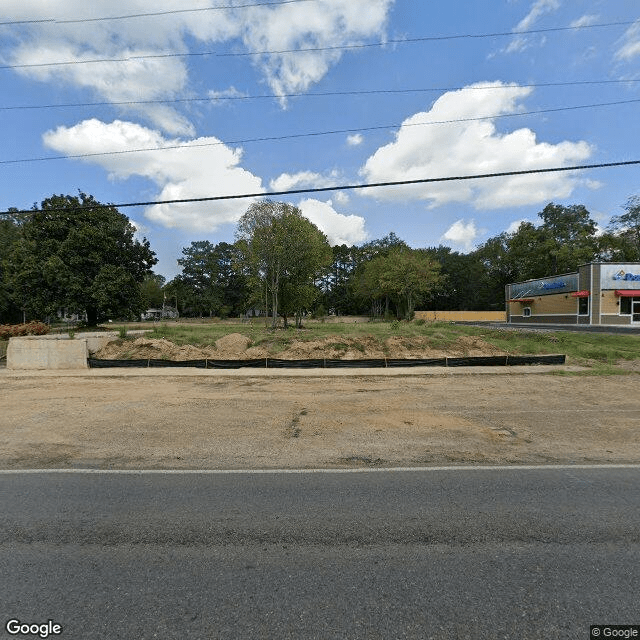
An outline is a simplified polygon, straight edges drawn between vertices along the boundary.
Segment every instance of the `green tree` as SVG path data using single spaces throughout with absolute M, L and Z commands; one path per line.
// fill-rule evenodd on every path
M 140 284 L 140 288 L 142 303 L 144 309 L 159 308 L 163 306 L 165 299 L 164 287 L 166 282 L 166 278 L 160 274 L 148 273 Z
M 182 249 L 183 258 L 177 260 L 183 271 L 170 283 L 171 294 L 179 297 L 182 310 L 186 315 L 209 316 L 218 315 L 222 316 L 239 315 L 245 308 L 247 301 L 247 280 L 241 269 L 240 252 L 237 246 L 224 242 L 214 245 L 208 241 L 195 241 L 188 247 Z
M 549 203 L 539 215 L 543 222 L 540 228 L 541 232 L 541 241 L 538 250 L 540 263 L 546 266 L 545 273 L 540 273 L 540 276 L 571 272 L 576 271 L 579 265 L 590 262 L 597 258 L 599 254 L 599 245 L 596 237 L 597 225 L 591 218 L 587 209 L 582 205 L 563 206 Z
M 614 253 L 608 257 L 612 260 L 626 262 L 631 262 L 640 261 L 640 196 L 632 196 L 627 202 L 624 207 L 625 213 L 621 215 L 612 217 L 607 230 L 609 233 L 602 239 L 605 243 L 605 247 Z
M 93 325 L 110 317 L 136 317 L 143 308 L 139 285 L 157 260 L 146 239 L 141 242 L 134 238 L 135 229 L 127 217 L 112 206 L 99 203 L 91 196 L 80 192 L 79 196 L 53 196 L 43 201 L 39 207 L 35 206 L 22 225 L 22 235 L 12 254 L 10 280 L 14 299 L 33 316 L 40 317 L 53 316 L 60 308 L 72 313 L 86 312 L 89 324 Z
M 191 309 L 188 305 L 191 298 L 191 293 L 186 285 L 182 281 L 178 275 L 164 286 L 163 290 L 167 297 L 176 308 L 181 316 L 189 316 Z
M 506 284 L 520 280 L 518 270 L 511 259 L 509 242 L 512 235 L 505 232 L 487 240 L 474 252 L 474 256 L 478 259 L 484 270 L 483 283 L 489 302 L 498 305 L 504 305 L 505 299 L 504 293 Z
M 380 282 L 376 275 L 377 269 L 383 258 L 396 249 L 404 249 L 409 250 L 409 246 L 392 231 L 384 237 L 370 241 L 358 247 L 353 247 L 353 267 L 350 272 L 346 289 L 352 294 L 351 307 L 356 307 L 357 312 L 365 312 L 370 303 L 370 311 L 373 316 L 383 315 L 382 306 L 386 317 L 389 313 L 389 307 L 390 299 L 389 294 L 380 290 Z M 376 261 L 373 265 L 369 266 L 370 261 Z
M 576 271 L 579 265 L 600 259 L 604 254 L 604 243 L 596 235 L 597 227 L 584 205 L 563 206 L 550 203 L 539 214 L 543 224 L 536 226 L 530 222 L 523 222 L 514 233 L 504 233 L 489 239 L 473 253 L 485 270 L 481 277 L 482 287 L 486 293 L 486 307 L 491 308 L 504 305 L 505 284 Z
M 358 262 L 363 263 L 379 255 L 388 255 L 392 250 L 400 248 L 409 249 L 409 246 L 393 232 L 391 232 L 380 239 L 376 239 L 363 244 L 359 249 L 358 256 Z
M 21 237 L 21 229 L 19 220 L 13 217 L 6 217 L 0 220 L 0 322 L 5 322 L 18 321 L 21 317 L 20 308 L 15 303 L 9 278 L 10 257 L 13 253 Z
M 487 308 L 486 291 L 484 280 L 486 271 L 482 262 L 475 253 L 465 254 L 454 251 L 449 247 L 441 246 L 426 250 L 440 265 L 441 278 L 440 285 L 431 291 L 428 296 L 422 296 L 421 303 L 424 308 L 438 310 L 481 310 Z
M 385 255 L 379 255 L 370 259 L 359 267 L 354 277 L 355 283 L 355 292 L 358 297 L 370 303 L 370 311 L 372 316 L 376 317 L 382 315 L 384 306 L 384 315 L 387 316 L 389 312 L 389 298 L 390 292 L 383 287 L 382 280 L 382 274 L 386 257 Z
M 237 245 L 224 242 L 220 242 L 215 246 L 214 257 L 216 268 L 216 278 L 223 303 L 218 312 L 221 317 L 230 315 L 237 316 L 243 313 L 246 309 L 248 304 L 249 292 L 248 278 L 243 269 L 242 260 L 242 253 Z
M 295 206 L 285 203 L 264 200 L 252 204 L 239 221 L 237 231 L 238 246 L 244 254 L 244 262 L 253 279 L 259 296 L 264 292 L 266 309 L 270 298 L 272 317 L 272 326 L 276 328 L 281 302 L 286 313 L 299 312 L 310 303 L 313 294 L 309 288 L 331 259 L 330 247 L 323 233 L 302 215 L 301 211 Z
M 290 252 L 282 278 L 280 299 L 285 328 L 287 327 L 287 319 L 289 315 L 295 315 L 297 327 L 301 326 L 302 313 L 311 309 L 320 291 L 314 282 L 320 276 L 324 268 L 330 264 L 332 257 L 332 252 L 325 235 L 312 223 L 301 215 L 292 215 L 278 220 L 275 224 L 286 226 L 286 234 L 290 239 L 288 244 Z
M 190 246 L 182 249 L 183 257 L 177 260 L 183 271 L 177 278 L 182 285 L 182 304 L 189 315 L 202 316 L 213 316 L 222 303 L 222 296 L 217 280 L 217 268 L 215 256 L 215 247 L 210 241 L 193 241 Z
M 322 281 L 323 294 L 322 303 L 324 307 L 337 315 L 357 314 L 361 311 L 358 299 L 355 294 L 354 273 L 360 262 L 361 251 L 359 247 L 344 244 L 332 246 L 332 263 L 324 271 Z
M 388 301 L 393 300 L 397 317 L 412 318 L 415 306 L 415 302 L 418 297 L 434 290 L 441 283 L 440 265 L 427 250 L 406 248 L 401 246 L 397 246 L 386 253 L 377 255 L 366 263 L 361 271 L 359 283 L 361 294 L 369 297 L 374 305 L 385 299 L 385 313 L 388 313 Z M 379 314 L 381 308 L 378 303 L 377 310 Z

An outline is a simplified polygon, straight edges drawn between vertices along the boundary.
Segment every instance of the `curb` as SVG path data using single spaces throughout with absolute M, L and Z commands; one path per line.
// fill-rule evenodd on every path
M 218 369 L 174 368 L 113 368 L 66 370 L 16 370 L 0 369 L 0 379 L 39 378 L 121 378 L 144 377 L 183 378 L 193 377 L 200 378 L 245 378 L 249 377 L 270 378 L 301 378 L 356 377 L 455 377 L 477 375 L 516 375 L 547 374 L 560 371 L 569 372 L 588 371 L 583 367 L 560 365 L 537 365 L 533 366 L 510 366 L 506 367 L 484 366 L 458 367 L 421 367 L 325 369 Z

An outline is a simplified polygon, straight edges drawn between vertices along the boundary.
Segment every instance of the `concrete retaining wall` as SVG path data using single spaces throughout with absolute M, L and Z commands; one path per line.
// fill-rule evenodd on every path
M 120 333 L 113 331 L 105 332 L 86 332 L 75 334 L 72 340 L 68 334 L 51 334 L 36 336 L 11 337 L 6 350 L 7 364 L 7 369 L 28 369 L 32 370 L 49 369 L 64 369 L 87 368 L 87 358 L 89 354 L 93 354 L 110 342 L 118 339 Z M 128 335 L 144 335 L 148 330 L 136 330 L 127 332 Z
M 87 339 L 78 339 L 70 340 L 68 336 L 27 336 L 10 338 L 7 350 L 7 369 L 20 370 L 65 369 L 76 369 L 87 368 L 87 362 L 88 352 Z

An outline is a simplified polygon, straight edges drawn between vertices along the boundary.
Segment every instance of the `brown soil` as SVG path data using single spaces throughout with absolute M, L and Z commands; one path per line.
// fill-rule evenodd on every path
M 396 358 L 430 358 L 450 356 L 467 356 L 500 355 L 506 352 L 484 342 L 481 338 L 462 336 L 444 350 L 431 348 L 428 337 L 393 337 L 386 339 L 382 346 L 374 337 L 330 337 L 313 341 L 293 340 L 285 350 L 274 353 L 269 346 L 250 346 L 250 338 L 238 333 L 232 333 L 216 341 L 215 346 L 199 347 L 189 345 L 179 346 L 165 339 L 142 337 L 132 340 L 115 340 L 96 352 L 95 357 L 102 359 L 152 358 L 174 360 L 205 359 L 255 359 L 275 356 L 284 359 L 309 359 L 320 358 L 343 359 Z
M 200 374 L 173 375 L 162 372 L 132 376 L 105 372 L 97 374 L 31 377 L 3 375 L 0 402 L 0 468 L 255 468 L 297 468 L 469 464 L 640 462 L 640 409 L 636 375 L 603 377 L 569 377 L 513 372 L 500 375 L 424 375 L 381 377 L 346 374 L 318 377 L 261 377 L 250 373 L 241 377 Z

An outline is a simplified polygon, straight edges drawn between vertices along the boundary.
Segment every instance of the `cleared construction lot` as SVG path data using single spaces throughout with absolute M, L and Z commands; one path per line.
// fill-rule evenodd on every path
M 67 375 L 51 372 L 31 375 L 1 374 L 0 423 L 0 468 L 146 468 L 207 469 L 403 466 L 479 463 L 483 464 L 640 462 L 640 406 L 637 376 L 550 376 L 544 368 L 526 367 L 520 370 L 426 372 L 412 371 L 410 375 L 364 375 L 362 370 L 318 375 L 298 372 L 217 374 L 161 371 L 111 372 L 105 370 Z

